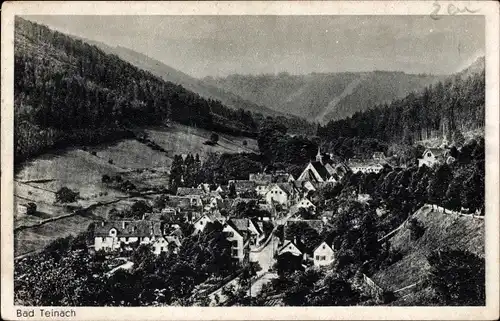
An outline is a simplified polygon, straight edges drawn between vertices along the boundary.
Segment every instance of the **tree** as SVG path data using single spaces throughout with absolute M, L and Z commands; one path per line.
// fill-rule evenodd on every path
M 452 138 L 454 145 L 454 146 L 461 147 L 465 142 L 465 138 L 461 131 L 457 129 L 453 131 Z
M 425 233 L 425 229 L 421 222 L 414 218 L 411 218 L 409 222 L 409 227 L 411 238 L 414 241 L 418 239 Z
M 449 183 L 451 179 L 452 175 L 451 171 L 448 165 L 445 163 L 436 168 L 434 174 L 429 183 L 428 190 L 428 196 L 429 202 L 434 203 L 432 204 L 442 205 L 445 198 L 445 194 L 448 188 Z
M 462 204 L 461 193 L 463 181 L 463 177 L 460 175 L 456 175 L 451 181 L 446 192 L 445 203 L 444 205 L 452 210 L 454 210 L 459 211 L 461 207 Z
M 210 142 L 211 140 L 212 144 L 216 145 L 217 144 L 219 139 L 219 135 L 216 133 L 212 133 L 210 137 Z
M 432 252 L 428 258 L 431 268 L 429 277 L 431 286 L 436 290 L 438 297 L 438 303 L 443 305 L 462 306 L 476 306 L 485 304 L 485 260 L 472 253 L 461 250 L 452 250 L 446 249 Z
M 35 215 L 37 211 L 37 205 L 35 203 L 31 202 L 30 202 L 25 206 L 27 207 L 27 211 L 26 214 L 29 215 Z
M 71 203 L 76 201 L 79 196 L 79 193 L 72 190 L 66 187 L 61 187 L 55 194 L 56 198 L 56 202 L 61 203 Z

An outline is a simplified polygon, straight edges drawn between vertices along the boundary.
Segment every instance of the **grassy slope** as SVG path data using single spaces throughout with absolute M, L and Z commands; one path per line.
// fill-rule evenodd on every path
M 386 290 L 396 290 L 417 282 L 426 275 L 430 266 L 426 258 L 433 250 L 446 248 L 466 250 L 484 258 L 484 220 L 470 218 L 448 213 L 435 212 L 427 207 L 423 207 L 412 216 L 422 223 L 426 230 L 423 236 L 416 241 L 410 240 L 410 230 L 406 227 L 402 228 L 391 240 L 391 248 L 400 251 L 404 254 L 404 258 L 385 269 L 376 273 L 372 278 L 376 283 Z M 419 293 L 415 293 L 407 301 L 410 299 L 418 301 L 417 297 L 427 293 L 430 289 L 423 289 Z M 400 302 L 401 305 L 406 302 Z

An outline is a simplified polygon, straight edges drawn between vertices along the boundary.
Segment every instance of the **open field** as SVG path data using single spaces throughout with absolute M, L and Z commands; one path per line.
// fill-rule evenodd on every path
M 256 140 L 220 134 L 216 147 L 202 144 L 209 139 L 212 132 L 176 124 L 167 127 L 158 127 L 146 129 L 151 140 L 167 151 L 158 151 L 134 139 L 127 139 L 88 148 L 84 150 L 75 148 L 43 155 L 23 164 L 15 176 L 15 188 L 16 204 L 25 204 L 31 201 L 37 205 L 37 213 L 33 215 L 21 215 L 15 213 L 15 227 L 39 224 L 42 220 L 69 214 L 74 210 L 70 207 L 55 203 L 55 192 L 64 186 L 79 192 L 81 197 L 77 202 L 68 205 L 85 208 L 98 203 L 111 203 L 93 207 L 92 214 L 106 218 L 112 208 L 123 209 L 128 207 L 141 197 L 124 199 L 128 195 L 107 186 L 101 182 L 102 175 L 121 175 L 124 180 L 130 180 L 137 188 L 168 187 L 168 174 L 174 154 L 198 153 L 202 159 L 210 152 L 225 152 L 229 153 L 246 152 L 254 152 L 258 150 Z M 15 232 L 15 254 L 19 255 L 42 248 L 55 239 L 80 232 L 86 229 L 92 219 L 79 216 L 73 216 Z M 243 141 L 247 141 L 247 146 L 243 146 Z M 107 161 L 111 159 L 112 165 Z
M 205 145 L 204 142 L 210 139 L 211 132 L 206 130 L 186 126 L 178 124 L 174 124 L 167 128 L 162 127 L 151 128 L 146 130 L 151 140 L 169 152 L 172 152 L 171 157 L 175 154 L 199 154 L 201 159 L 205 158 L 208 153 L 212 152 L 229 153 L 252 152 L 258 152 L 257 140 L 244 137 L 236 137 L 223 134 L 219 134 L 219 140 L 216 146 Z M 247 146 L 243 146 L 243 141 L 247 141 Z
M 101 159 L 106 163 L 110 160 L 112 160 L 113 164 L 125 170 L 144 168 L 170 167 L 172 159 L 164 153 L 160 151 L 156 151 L 144 144 L 134 139 L 125 139 L 117 142 L 105 144 L 94 147 L 89 147 L 88 150 L 96 153 L 96 157 Z
M 48 244 L 58 238 L 65 237 L 71 235 L 75 235 L 86 230 L 92 221 L 91 219 L 79 216 L 73 216 L 60 220 L 41 225 L 41 226 L 31 228 L 15 232 L 14 240 L 15 244 L 14 249 L 15 256 L 17 256 L 41 249 Z

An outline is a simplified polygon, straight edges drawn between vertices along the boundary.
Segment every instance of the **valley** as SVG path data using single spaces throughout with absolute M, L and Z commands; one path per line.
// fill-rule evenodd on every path
M 158 60 L 126 47 L 127 43 L 111 41 L 112 45 L 78 36 L 71 36 L 18 16 L 15 21 L 14 134 L 14 302 L 25 306 L 343 306 L 460 306 L 485 304 L 485 177 L 486 173 L 485 114 L 485 61 L 480 57 L 467 68 L 444 75 L 374 70 L 371 60 L 359 54 L 354 72 L 316 72 L 316 61 L 302 65 L 303 74 L 292 74 L 275 60 L 280 54 L 271 50 L 278 40 L 266 34 L 265 51 L 256 51 L 258 34 L 248 47 L 213 39 L 232 33 L 221 24 L 209 24 L 209 39 L 203 38 L 204 28 L 169 31 L 170 15 L 142 20 L 145 25 L 157 19 L 147 46 L 155 47 L 158 34 L 168 34 L 161 45 L 166 52 L 174 42 L 193 65 L 211 55 L 215 62 L 197 70 L 200 80 L 166 63 L 176 58 Z M 346 44 L 337 40 L 319 50 L 309 42 L 308 47 L 330 57 Z M 286 59 L 301 61 L 304 50 L 296 49 Z M 127 39 L 136 35 L 123 33 L 123 25 L 113 31 Z M 384 42 L 369 49 L 378 54 L 386 48 Z M 111 25 L 120 17 L 99 17 Z M 324 27 L 318 37 L 332 41 Z M 344 70 L 325 65 L 322 70 Z M 387 70 L 397 65 L 388 59 Z M 305 45 L 301 37 L 295 46 Z M 295 31 L 309 28 L 305 23 Z M 185 31 L 193 34 L 178 38 Z

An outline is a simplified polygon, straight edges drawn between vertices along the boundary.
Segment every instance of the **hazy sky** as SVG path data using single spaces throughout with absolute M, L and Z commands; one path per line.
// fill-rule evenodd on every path
M 397 70 L 413 73 L 447 74 L 460 70 L 484 52 L 484 19 L 480 16 L 444 16 L 439 21 L 426 16 L 59 16 L 27 16 L 26 19 L 38 22 L 63 32 L 103 42 L 109 45 L 120 45 L 148 55 L 195 77 L 222 76 L 235 73 L 246 74 L 274 73 L 285 71 L 294 74 L 317 72 L 388 70 Z

